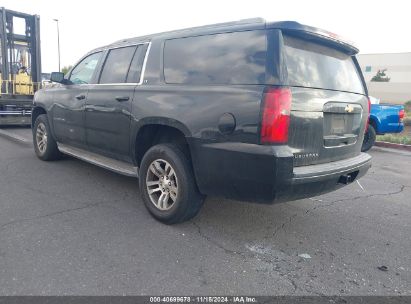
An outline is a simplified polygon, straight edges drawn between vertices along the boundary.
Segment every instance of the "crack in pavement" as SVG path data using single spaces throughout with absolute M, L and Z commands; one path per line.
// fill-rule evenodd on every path
M 383 193 L 371 194 L 364 196 L 359 196 L 351 198 L 341 199 L 329 202 L 330 203 L 319 205 L 317 205 L 312 208 L 308 209 L 305 211 L 305 215 L 306 215 L 315 210 L 320 208 L 329 207 L 335 204 L 336 203 L 346 201 L 351 201 L 363 198 L 365 199 L 367 198 L 379 196 L 388 196 L 398 194 L 404 191 L 404 189 L 408 187 L 405 185 L 401 185 L 399 190 L 394 192 L 387 193 Z M 280 230 L 285 230 L 286 225 L 290 224 L 298 215 L 298 213 L 295 213 L 289 217 L 287 221 L 285 221 L 275 229 L 271 236 L 275 238 L 277 234 Z M 311 199 L 312 201 L 321 202 L 322 202 L 322 200 L 316 199 Z
M 224 246 L 217 242 L 213 240 L 202 232 L 201 228 L 198 224 L 193 221 L 192 220 L 193 227 L 194 225 L 197 229 L 198 233 L 200 236 L 201 237 L 210 243 L 221 249 L 228 254 L 241 256 L 241 257 L 245 258 L 245 252 L 240 252 L 225 248 Z
M 3 232 L 4 228 L 5 228 L 14 224 L 32 221 L 33 220 L 40 219 L 71 212 L 95 207 L 101 205 L 109 203 L 115 203 L 124 200 L 129 196 L 126 192 L 122 197 L 117 199 L 118 200 L 110 201 L 104 201 L 93 203 L 87 204 L 79 207 L 66 209 L 46 214 L 33 217 L 26 218 L 14 220 L 1 225 L 0 226 L 0 233 Z
M 359 196 L 352 198 L 342 199 L 336 200 L 326 204 L 318 205 L 310 209 L 306 210 L 304 215 L 306 215 L 315 210 L 319 208 L 327 207 L 331 206 L 336 203 L 346 201 L 355 200 L 363 198 L 367 198 L 379 196 L 386 196 L 395 195 L 400 193 L 404 191 L 407 186 L 405 185 L 401 185 L 399 190 L 393 192 L 385 193 L 369 194 L 365 196 Z M 280 230 L 284 230 L 285 232 L 285 227 L 293 221 L 298 215 L 298 213 L 295 213 L 288 217 L 288 219 L 278 226 L 277 227 L 273 233 L 271 234 L 272 238 L 275 238 Z M 291 278 L 290 279 L 286 273 L 283 277 L 286 279 L 293 285 L 294 289 L 294 293 L 298 290 L 298 286 L 295 281 Z M 322 201 L 322 200 L 317 199 L 313 199 L 313 201 L 323 202 Z M 272 264 L 270 260 L 263 259 L 267 262 Z M 276 271 L 280 274 L 282 272 Z
M 99 203 L 88 204 L 84 206 L 74 208 L 66 209 L 54 212 L 43 215 L 27 218 L 20 219 L 11 221 L 4 224 L 0 225 L 0 232 L 2 232 L 3 231 L 5 227 L 15 224 L 19 223 L 26 222 L 38 219 L 50 217 L 61 214 L 85 209 L 94 207 L 108 202 L 97 202 Z
M 263 254 L 251 253 L 244 252 L 232 250 L 225 247 L 208 236 L 203 233 L 200 226 L 196 222 L 192 221 L 193 226 L 195 226 L 201 238 L 205 239 L 208 242 L 212 244 L 222 250 L 226 253 L 232 255 L 241 257 L 244 261 L 247 261 L 247 258 L 253 258 L 264 261 L 265 262 L 271 265 L 275 266 L 275 262 L 268 258 Z M 296 293 L 298 286 L 294 279 L 288 277 L 288 273 L 286 273 L 273 269 L 272 270 L 272 271 L 281 275 L 283 275 L 281 277 L 288 281 L 293 287 L 293 293 Z
M 359 199 L 365 199 L 373 197 L 382 196 L 386 196 L 395 195 L 400 193 L 404 191 L 404 189 L 408 186 L 402 185 L 401 185 L 399 190 L 394 192 L 385 193 L 381 193 L 371 194 L 364 196 L 358 196 L 351 198 L 340 199 L 333 201 L 329 202 L 331 203 L 320 205 L 318 205 L 312 208 L 306 210 L 305 214 L 307 214 L 317 209 L 331 206 L 336 203 L 340 202 L 349 201 L 353 201 Z
M 294 290 L 293 293 L 295 293 L 297 291 L 298 287 L 296 283 L 293 279 L 286 277 L 285 277 L 293 286 Z
M 285 230 L 285 226 L 290 223 L 291 223 L 294 218 L 298 216 L 298 213 L 296 213 L 292 215 L 288 218 L 288 220 L 283 222 L 280 226 L 277 226 L 277 227 L 271 235 L 274 239 L 276 237 L 277 233 L 281 230 Z
M 383 182 L 385 184 L 396 186 L 400 185 L 398 184 L 405 186 L 407 188 L 411 188 L 411 185 L 406 184 L 399 182 L 392 182 L 385 179 L 383 178 L 385 177 L 378 176 L 378 182 Z M 369 175 L 378 175 L 376 174 L 378 173 L 374 174 L 367 173 L 367 178 L 364 178 L 364 180 L 368 180 L 373 181 L 372 179 L 368 179 Z
M 13 158 L 9 160 L 7 164 L 6 162 L 5 171 L 8 172 L 10 171 L 10 166 L 14 164 L 16 162 L 22 162 L 20 161 L 22 160 Z
M 318 205 L 305 211 L 305 215 L 317 209 L 331 206 L 336 203 L 346 201 L 351 201 L 363 198 L 367 198 L 379 196 L 386 196 L 395 195 L 405 191 L 403 190 L 409 186 L 401 185 L 399 190 L 394 192 L 384 193 L 371 194 L 364 196 L 358 196 L 353 198 L 349 198 L 336 200 L 326 204 Z M 220 244 L 212 240 L 208 237 L 202 233 L 200 228 L 197 224 L 193 222 L 193 225 L 197 227 L 199 233 L 203 238 L 212 243 L 221 249 L 231 254 L 236 254 L 244 256 L 244 253 L 237 252 L 226 248 Z M 273 233 L 271 235 L 272 238 L 275 238 L 280 230 L 285 230 L 285 227 L 293 221 L 298 215 L 298 212 L 288 217 L 288 220 L 284 221 L 281 225 L 277 226 Z M 311 199 L 314 201 L 322 202 L 322 200 L 316 199 Z M 267 237 L 264 238 L 267 239 Z
M 38 187 L 36 188 L 31 186 L 30 184 L 22 183 L 24 187 L 23 188 L 24 190 L 22 191 L 26 191 L 28 190 L 31 192 L 42 195 L 47 196 L 52 196 L 56 198 L 62 199 L 70 202 L 82 204 L 82 202 L 77 200 L 70 197 L 72 195 L 70 194 L 64 194 L 62 195 L 58 192 L 51 192 L 47 190 L 43 190 L 43 189 Z

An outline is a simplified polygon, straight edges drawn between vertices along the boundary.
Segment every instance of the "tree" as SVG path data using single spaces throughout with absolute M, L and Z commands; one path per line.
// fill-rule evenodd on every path
M 64 66 L 61 71 L 63 72 L 61 73 L 67 74 L 67 73 L 72 67 L 72 65 L 68 65 L 70 66 Z
M 374 82 L 389 82 L 390 80 L 390 78 L 385 73 L 387 69 L 378 70 L 378 71 L 376 75 L 372 77 L 371 81 Z

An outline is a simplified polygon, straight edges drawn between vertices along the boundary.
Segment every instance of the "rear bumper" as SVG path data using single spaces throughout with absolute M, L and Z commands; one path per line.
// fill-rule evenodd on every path
M 401 133 L 404 129 L 404 123 L 400 122 L 402 123 L 387 123 L 384 125 L 380 125 L 376 130 L 377 134 L 379 135 L 383 135 L 389 133 Z
M 371 166 L 371 157 L 366 152 L 352 158 L 323 164 L 297 167 L 293 167 L 293 155 L 287 146 L 268 146 L 240 143 L 202 143 L 195 140 L 190 140 L 190 145 L 195 175 L 200 192 L 204 194 L 222 196 L 240 200 L 264 203 L 274 203 L 295 200 L 314 196 L 332 191 L 344 186 L 343 181 L 351 182 L 363 176 Z
M 299 167 L 294 168 L 293 173 L 293 177 L 286 187 L 286 191 L 278 191 L 277 196 L 277 201 L 282 201 L 293 200 L 315 196 L 335 190 L 344 186 L 364 176 L 371 166 L 371 155 L 364 153 L 362 153 L 355 157 L 343 160 L 323 164 Z

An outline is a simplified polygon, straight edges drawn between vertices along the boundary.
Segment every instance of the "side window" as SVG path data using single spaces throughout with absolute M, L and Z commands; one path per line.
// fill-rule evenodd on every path
M 126 82 L 127 74 L 134 54 L 136 50 L 136 45 L 131 47 L 124 47 L 110 50 L 106 60 L 101 74 L 99 83 L 103 84 L 106 83 L 122 83 Z
M 96 68 L 102 53 L 98 52 L 90 55 L 83 59 L 71 72 L 69 80 L 74 84 L 89 84 L 92 78 L 94 72 Z
M 149 45 L 145 44 L 144 45 L 140 45 L 138 46 L 131 63 L 127 78 L 127 83 L 139 83 L 143 64 L 146 52 L 148 46 Z
M 266 31 L 256 30 L 250 31 L 216 34 L 166 40 L 164 51 L 164 74 L 166 83 L 183 84 L 259 84 L 265 83 L 266 45 Z

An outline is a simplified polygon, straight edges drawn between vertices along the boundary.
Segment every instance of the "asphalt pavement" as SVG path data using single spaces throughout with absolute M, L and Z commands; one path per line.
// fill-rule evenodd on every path
M 209 197 L 199 215 L 193 220 L 180 225 L 169 226 L 158 223 L 147 212 L 140 197 L 137 180 L 122 176 L 69 157 L 56 162 L 44 162 L 37 159 L 32 148 L 30 129 L 9 129 L 5 132 L 19 135 L 20 140 L 0 134 L 0 295 L 268 295 L 411 295 L 411 153 L 378 148 L 372 149 L 373 165 L 368 174 L 359 181 L 335 192 L 314 198 L 267 206 Z

